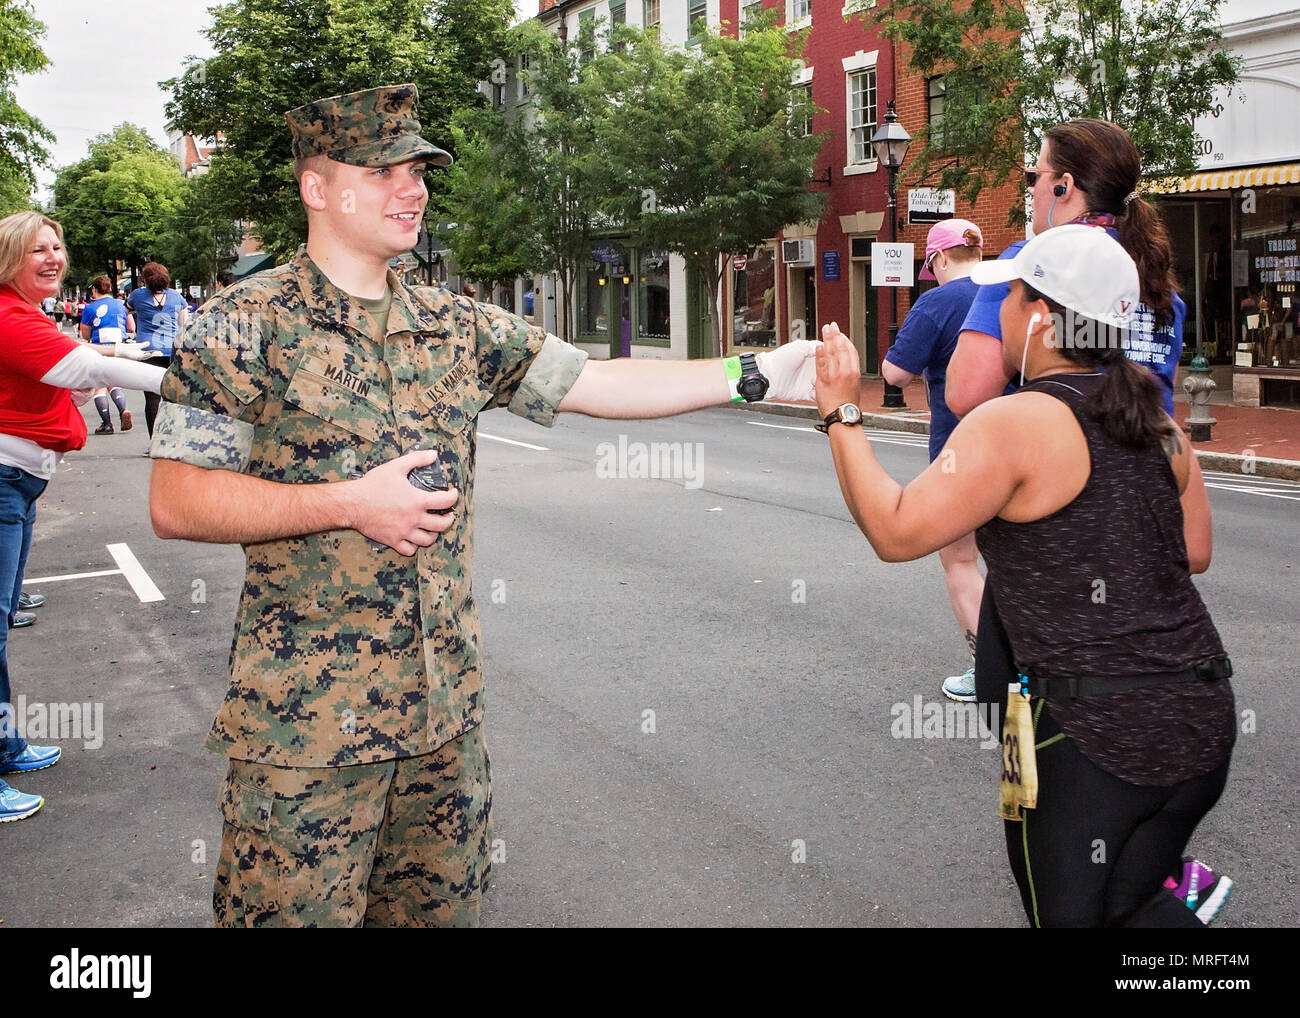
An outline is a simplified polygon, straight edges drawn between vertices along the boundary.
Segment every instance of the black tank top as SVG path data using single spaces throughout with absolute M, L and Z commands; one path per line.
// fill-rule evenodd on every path
M 1225 656 L 1219 635 L 1190 577 L 1178 489 L 1168 460 L 1158 443 L 1137 450 L 1110 439 L 1088 407 L 1103 378 L 1100 374 L 1062 374 L 1034 380 L 1022 390 L 1050 394 L 1070 406 L 1088 444 L 1092 468 L 1082 491 L 1070 504 L 1042 519 L 1020 524 L 996 518 L 977 529 L 977 541 L 1019 671 L 1037 677 L 1112 676 L 1183 671 L 1204 660 Z M 1048 707 L 1062 729 L 1095 764 L 1136 785 L 1170 785 L 1216 768 L 1229 754 L 1236 734 L 1232 690 L 1227 682 L 1174 681 L 1168 684 L 1078 699 L 1049 697 Z

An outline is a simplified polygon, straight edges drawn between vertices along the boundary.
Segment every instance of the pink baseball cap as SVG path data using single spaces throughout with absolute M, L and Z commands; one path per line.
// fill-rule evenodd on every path
M 979 227 L 971 221 L 955 218 L 942 221 L 933 226 L 927 234 L 925 260 L 918 278 L 924 280 L 936 280 L 935 276 L 930 268 L 934 255 L 941 251 L 956 247 L 967 246 L 982 247 L 983 241 L 982 234 Z

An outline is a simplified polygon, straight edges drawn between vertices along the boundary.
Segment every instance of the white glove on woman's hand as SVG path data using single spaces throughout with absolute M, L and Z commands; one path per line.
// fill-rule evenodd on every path
M 769 380 L 769 388 L 764 399 L 787 401 L 815 401 L 816 354 L 821 345 L 821 341 L 797 340 L 786 343 L 774 351 L 757 353 L 756 358 L 758 369 Z

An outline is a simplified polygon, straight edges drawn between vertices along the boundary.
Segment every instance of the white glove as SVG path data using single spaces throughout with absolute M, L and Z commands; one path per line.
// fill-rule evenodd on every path
M 796 340 L 785 344 L 774 351 L 756 353 L 756 360 L 759 371 L 769 380 L 769 388 L 765 400 L 794 401 L 815 401 L 816 352 L 822 345 L 820 341 Z
M 144 345 L 132 340 L 125 340 L 115 344 L 113 356 L 139 361 L 147 360 L 154 356 L 153 351 Z

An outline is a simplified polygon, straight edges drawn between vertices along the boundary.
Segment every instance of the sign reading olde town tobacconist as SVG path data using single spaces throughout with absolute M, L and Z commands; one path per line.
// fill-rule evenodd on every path
M 951 189 L 913 188 L 908 191 L 908 223 L 913 225 L 918 224 L 932 224 L 955 217 L 955 191 Z

